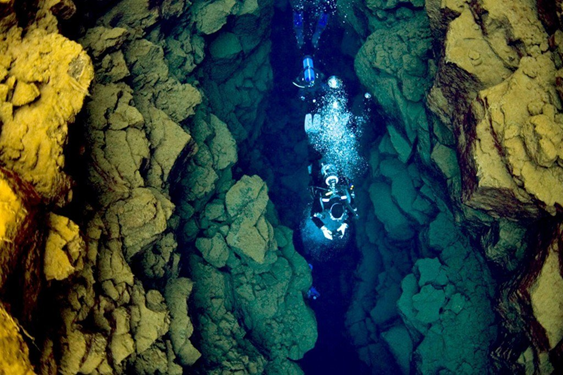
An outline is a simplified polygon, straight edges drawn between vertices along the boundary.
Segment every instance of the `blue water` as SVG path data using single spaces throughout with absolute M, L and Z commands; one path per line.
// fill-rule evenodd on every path
M 325 102 L 308 103 L 301 100 L 299 90 L 291 84 L 301 70 L 303 51 L 298 50 L 292 27 L 292 12 L 288 9 L 276 9 L 272 31 L 272 53 L 271 58 L 274 74 L 274 85 L 270 100 L 267 127 L 263 132 L 262 139 L 264 146 L 263 152 L 274 171 L 279 171 L 273 178 L 273 183 L 270 187 L 270 196 L 278 209 L 283 223 L 292 227 L 297 249 L 313 267 L 313 282 L 321 297 L 310 301 L 310 306 L 315 312 L 318 324 L 318 340 L 314 349 L 307 353 L 300 363 L 306 374 L 371 374 L 370 370 L 359 358 L 355 349 L 350 343 L 344 323 L 353 288 L 353 273 L 356 267 L 359 255 L 354 243 L 352 228 L 345 241 L 336 243 L 326 240 L 308 218 L 312 197 L 308 190 L 309 178 L 307 171 L 310 148 L 303 124 L 303 120 L 307 112 L 324 104 L 338 103 L 339 107 L 325 105 L 325 118 L 324 129 L 328 130 L 317 139 L 315 150 L 339 165 L 340 172 L 359 179 L 362 174 L 362 155 L 357 140 L 357 129 L 351 129 L 352 120 L 338 123 L 330 120 L 352 119 L 354 115 L 350 110 L 352 98 L 361 92 L 353 68 L 353 58 L 334 54 L 340 47 L 330 45 L 330 40 L 339 43 L 344 31 L 331 25 L 323 33 L 319 48 L 314 55 L 315 67 L 327 77 L 337 74 L 345 84 L 345 96 L 327 97 Z M 288 182 L 280 177 L 292 170 L 300 177 Z M 343 125 L 345 129 L 336 129 Z

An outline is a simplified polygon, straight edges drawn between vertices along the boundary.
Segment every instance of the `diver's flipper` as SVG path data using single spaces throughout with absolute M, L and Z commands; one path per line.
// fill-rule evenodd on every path
M 304 124 L 304 128 L 306 133 L 308 134 L 311 130 L 313 126 L 312 115 L 309 113 L 307 113 L 305 117 Z

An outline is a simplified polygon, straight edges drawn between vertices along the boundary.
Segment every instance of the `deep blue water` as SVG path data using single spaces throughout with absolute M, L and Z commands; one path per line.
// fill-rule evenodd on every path
M 321 295 L 319 299 L 310 302 L 310 306 L 315 312 L 318 325 L 318 340 L 314 349 L 308 352 L 299 363 L 306 374 L 369 374 L 370 370 L 359 358 L 355 348 L 351 345 L 344 323 L 353 288 L 353 273 L 357 264 L 359 255 L 352 238 L 346 247 L 338 249 L 327 248 L 322 250 L 331 253 L 326 256 L 315 257 L 311 255 L 316 249 L 306 248 L 301 240 L 299 229 L 302 213 L 307 211 L 311 200 L 307 187 L 309 183 L 307 173 L 303 171 L 303 179 L 293 180 L 294 186 L 285 186 L 275 179 L 275 185 L 270 187 L 270 196 L 278 209 L 283 223 L 292 227 L 297 249 L 313 267 L 313 283 Z M 280 171 L 279 175 L 286 173 L 289 167 L 295 170 L 306 168 L 307 148 L 302 146 L 306 141 L 306 135 L 303 128 L 303 119 L 307 111 L 307 104 L 300 100 L 298 90 L 291 81 L 301 72 L 302 56 L 306 53 L 316 52 L 313 55 L 316 67 L 326 76 L 337 75 L 345 81 L 347 93 L 351 98 L 361 90 L 353 69 L 353 59 L 340 53 L 340 41 L 344 31 L 330 23 L 322 36 L 318 50 L 298 50 L 292 27 L 292 13 L 289 9 L 276 9 L 272 30 L 272 50 L 271 59 L 274 75 L 274 86 L 270 99 L 269 120 L 263 133 L 264 153 L 275 171 Z M 280 158 L 280 149 L 295 151 Z

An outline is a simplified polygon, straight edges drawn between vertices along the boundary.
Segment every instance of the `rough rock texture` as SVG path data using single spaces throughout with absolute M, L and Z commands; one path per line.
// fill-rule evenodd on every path
M 555 89 L 556 55 L 549 48 L 549 36 L 539 19 L 535 3 L 523 1 L 506 8 L 484 1 L 473 8 L 466 6 L 456 9 L 456 15 L 447 28 L 443 60 L 429 98 L 431 109 L 458 135 L 464 186 L 464 202 L 472 207 L 491 211 L 491 215 L 519 219 L 523 216 L 537 218 L 542 210 L 554 215 L 562 195 L 555 187 L 560 172 L 557 160 L 560 100 Z M 429 13 L 434 23 L 441 23 L 440 15 L 448 11 L 429 1 Z M 450 105 L 455 98 L 456 105 Z
M 355 68 L 360 80 L 372 94 L 385 121 L 385 131 L 370 147 L 370 173 L 358 196 L 366 226 L 359 226 L 356 239 L 363 258 L 356 272 L 358 279 L 346 323 L 361 359 L 371 367 L 374 374 L 419 373 L 486 373 L 490 368 L 490 347 L 497 335 L 491 303 L 495 284 L 479 251 L 472 246 L 471 238 L 458 228 L 465 220 L 456 209 L 461 180 L 452 130 L 438 124 L 427 114 L 425 101 L 435 70 L 431 47 L 433 36 L 423 2 L 387 2 L 357 1 L 343 11 L 346 19 L 354 20 L 350 25 L 365 41 L 355 57 Z
M 87 253 L 83 268 L 60 296 L 62 325 L 53 329 L 57 336 L 46 340 L 52 351 L 43 351 L 42 370 L 66 373 L 182 373 L 182 365 L 192 365 L 201 356 L 189 340 L 193 331 L 187 311 L 187 300 L 190 291 L 188 279 L 178 278 L 180 255 L 175 252 L 177 244 L 173 232 L 175 226 L 171 219 L 175 207 L 168 194 L 168 179 L 176 160 L 181 154 L 187 157 L 193 154 L 191 137 L 179 124 L 193 114 L 202 94 L 192 85 L 180 82 L 169 73 L 158 33 L 158 22 L 170 14 L 159 12 L 145 1 L 125 1 L 111 6 L 79 40 L 92 55 L 97 77 L 86 106 L 80 163 L 87 165 L 81 172 L 83 188 L 93 193 L 84 196 L 82 221 Z M 154 30 L 154 42 L 147 39 L 147 33 Z M 186 5 L 182 3 L 176 13 L 186 10 Z
M 501 317 L 501 327 L 493 355 L 495 371 L 515 373 L 549 373 L 561 371 L 560 300 L 549 291 L 555 290 L 561 279 L 559 255 L 561 192 L 562 179 L 559 153 L 561 138 L 562 114 L 560 72 L 562 68 L 560 6 L 557 2 L 515 1 L 509 5 L 485 0 L 474 2 L 449 2 L 427 1 L 426 8 L 434 34 L 443 39 L 438 46 L 439 63 L 435 82 L 428 97 L 429 108 L 437 115 L 434 122 L 438 142 L 434 147 L 433 154 L 446 146 L 454 148 L 459 156 L 464 212 L 471 223 L 471 231 L 503 278 L 497 307 Z M 442 142 L 436 131 L 446 127 L 456 135 L 456 143 Z
M 347 315 L 347 325 L 362 360 L 371 366 L 375 373 L 409 373 L 412 365 L 421 373 L 436 373 L 442 368 L 454 373 L 486 372 L 489 367 L 489 348 L 495 336 L 494 317 L 490 302 L 494 292 L 494 283 L 481 257 L 474 252 L 467 237 L 458 229 L 447 198 L 440 191 L 433 188 L 434 183 L 420 175 L 414 164 L 405 165 L 399 159 L 398 153 L 391 146 L 387 135 L 372 150 L 371 184 L 365 187 L 366 191 L 357 195 L 361 206 L 366 207 L 366 226 L 358 228 L 357 243 L 364 257 L 356 272 L 358 280 L 353 301 Z
M 4 307 L 0 307 L 0 351 L 2 352 L 2 356 L 0 359 L 0 366 L 3 373 L 10 374 L 33 374 L 34 372 L 28 357 L 29 350 L 22 338 L 20 328 L 9 314 L 5 311 Z
M 3 56 L 0 69 L 1 73 L 0 100 L 2 131 L 0 135 L 0 151 L 4 165 L 17 173 L 24 180 L 32 184 L 45 203 L 63 206 L 70 201 L 70 179 L 63 171 L 65 164 L 63 149 L 67 141 L 67 123 L 72 122 L 80 109 L 93 76 L 93 72 L 89 57 L 78 43 L 72 42 L 50 29 L 57 26 L 53 15 L 43 15 L 39 11 L 37 24 L 33 25 L 23 34 L 21 29 L 14 27 L 9 31 L 5 31 L 9 37 L 2 41 L 0 52 Z M 41 3 L 44 8 L 48 5 Z
M 216 33 L 214 38 L 209 47 L 209 58 L 204 64 L 205 75 L 210 78 L 202 83 L 208 96 L 213 112 L 226 123 L 237 142 L 254 140 L 260 133 L 262 125 L 265 119 L 265 95 L 271 87 L 272 73 L 269 61 L 270 46 L 269 35 L 269 29 L 273 12 L 273 0 L 253 1 L 249 0 L 235 4 L 234 0 L 215 1 L 205 9 L 220 5 L 226 9 L 230 6 L 230 12 L 234 17 L 234 21 Z M 213 21 L 225 23 L 224 19 Z M 195 3 L 193 10 L 198 9 Z
M 45 257 L 46 265 L 58 260 L 64 268 L 47 274 L 55 280 L 75 271 L 58 293 L 51 313 L 61 319 L 50 325 L 44 339 L 39 371 L 46 373 L 139 374 L 197 372 L 206 373 L 232 371 L 245 368 L 251 373 L 301 373 L 296 362 L 316 341 L 316 323 L 302 296 L 311 284 L 310 269 L 293 248 L 291 232 L 278 223 L 263 181 L 254 176 L 233 180 L 231 169 L 238 159 L 237 144 L 229 129 L 261 123 L 259 103 L 271 80 L 266 39 L 272 6 L 271 1 L 205 1 L 153 4 L 143 0 L 126 0 L 110 3 L 83 15 L 87 28 L 80 29 L 80 42 L 93 58 L 96 79 L 87 102 L 75 148 L 79 153 L 72 167 L 84 192 L 77 203 L 86 252 L 84 258 L 75 258 L 76 247 L 82 245 L 75 235 L 77 228 L 58 216 L 51 215 L 48 243 L 61 245 Z M 242 49 L 235 66 L 216 41 L 234 35 Z M 17 103 L 38 99 L 36 90 L 30 84 L 15 88 Z M 219 73 L 226 65 L 235 67 L 226 77 L 212 81 L 206 78 Z M 233 101 L 227 106 L 218 105 L 226 94 Z M 248 95 L 235 95 L 227 90 L 246 90 Z M 175 188 L 174 200 L 170 196 L 171 185 Z M 251 191 L 254 201 L 246 196 Z
M 433 66 L 429 59 L 429 53 L 432 39 L 426 15 L 421 9 L 421 4 L 414 4 L 413 7 L 376 4 L 368 1 L 366 13 L 368 18 L 370 34 L 355 57 L 355 67 L 358 77 L 364 86 L 372 93 L 383 110 L 391 142 L 398 152 L 400 160 L 405 163 L 417 148 L 421 157 L 428 159 L 430 138 L 428 121 L 425 111 L 423 100 L 431 81 Z
M 68 140 L 69 127 L 82 107 L 93 73 L 90 58 L 79 44 L 69 40 L 58 33 L 56 16 L 62 16 L 65 7 L 59 2 L 38 2 L 34 8 L 24 8 L 13 1 L 6 1 L 0 4 L 0 150 L 0 199 L 2 208 L 0 222 L 0 286 L 2 338 L 0 368 L 3 373 L 18 374 L 33 373 L 28 356 L 29 351 L 21 336 L 42 335 L 44 331 L 43 321 L 44 296 L 59 284 L 52 281 L 65 279 L 81 268 L 84 254 L 84 243 L 76 223 L 56 212 L 72 200 L 71 179 L 64 170 L 66 166 L 65 146 Z
M 195 284 L 193 291 L 193 303 L 198 309 L 195 313 L 195 327 L 201 338 L 199 342 L 202 358 L 195 366 L 195 372 L 205 374 L 218 374 L 227 371 L 241 371 L 245 373 L 302 373 L 294 361 L 302 358 L 305 352 L 313 348 L 317 335 L 314 315 L 304 301 L 304 295 L 312 283 L 310 270 L 306 262 L 293 248 L 291 231 L 279 223 L 273 207 L 269 200 L 265 183 L 257 176 L 244 176 L 237 181 L 232 179 L 231 169 L 237 158 L 234 141 L 225 143 L 226 148 L 213 147 L 228 131 L 225 125 L 213 115 L 205 115 L 206 110 L 203 106 L 198 109 L 195 120 L 190 129 L 197 144 L 198 152 L 184 169 L 179 186 L 192 186 L 195 181 L 199 181 L 196 189 L 176 191 L 182 230 L 181 247 L 189 256 L 189 273 Z
M 79 227 L 69 219 L 65 217 L 50 213 L 47 219 L 47 223 L 49 227 L 49 232 L 45 240 L 44 271 L 46 280 L 61 280 L 65 279 L 76 271 L 81 270 L 83 263 L 82 256 L 85 249 L 85 243 L 79 232 Z

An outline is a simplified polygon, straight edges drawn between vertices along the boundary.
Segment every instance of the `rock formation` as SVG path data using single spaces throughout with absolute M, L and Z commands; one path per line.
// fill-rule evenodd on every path
M 3 4 L 2 32 L 9 36 L 1 44 L 3 59 L 0 146 L 2 153 L 2 194 L 7 209 L 3 219 L 2 286 L 23 280 L 21 293 L 11 290 L 2 301 L 11 304 L 9 312 L 31 326 L 43 320 L 34 315 L 38 296 L 53 295 L 57 304 L 48 306 L 53 320 L 35 342 L 42 352 L 35 370 L 47 373 L 182 373 L 182 367 L 192 367 L 203 354 L 201 371 L 212 362 L 215 367 L 243 366 L 256 374 L 265 368 L 299 374 L 300 370 L 294 362 L 315 344 L 315 319 L 302 299 L 311 282 L 309 267 L 293 248 L 290 231 L 278 223 L 264 184 L 257 176 L 232 181 L 231 167 L 237 160 L 237 145 L 229 130 L 259 122 L 257 98 L 268 89 L 269 74 L 267 32 L 272 3 L 205 2 L 164 4 L 158 9 L 143 1 L 123 1 L 80 14 L 86 25 L 78 39 L 92 58 L 93 65 L 81 47 L 58 34 L 56 16 L 66 21 L 78 10 L 71 2 L 41 3 L 37 14 L 16 14 L 14 3 Z M 211 315 L 212 320 L 205 324 L 205 316 L 197 316 L 198 330 L 206 333 L 218 323 L 223 327 L 230 320 L 231 328 L 206 339 L 234 340 L 242 346 L 239 355 L 228 358 L 202 341 L 197 350 L 190 339 L 194 331 L 187 300 L 193 292 L 197 307 L 206 307 L 208 290 L 202 280 L 214 275 L 235 279 L 241 294 L 229 299 L 224 315 Z M 212 76 L 235 56 L 224 55 L 229 37 L 237 39 L 240 72 L 225 79 L 205 80 L 208 101 L 218 103 L 227 90 L 237 89 L 247 74 L 260 87 L 240 103 L 232 103 L 241 109 L 233 116 L 216 108 L 223 121 L 204 105 L 195 120 L 191 119 L 204 96 L 193 74 L 206 55 L 208 34 L 215 40 L 209 47 L 211 60 L 199 70 Z M 2 341 L 7 354 L 5 367 L 21 373 L 31 370 L 26 346 L 9 314 L 3 312 L 6 334 Z M 72 164 L 67 168 L 63 152 L 68 140 L 67 124 L 73 121 L 89 92 L 84 114 L 78 120 Z M 76 173 L 75 211 L 81 212 L 76 224 L 57 212 L 73 199 L 72 181 L 66 170 Z M 178 202 L 186 205 L 177 210 L 169 195 L 170 176 L 178 158 L 182 159 L 179 169 Z M 240 19 L 232 30 L 219 32 L 231 14 Z M 260 200 L 242 201 L 250 189 L 257 189 Z M 264 75 L 255 77 L 251 61 L 264 65 Z M 179 249 L 175 233 L 181 224 L 184 242 Z M 212 231 L 207 227 L 215 221 L 228 232 Z M 164 27 L 167 20 L 178 22 L 175 28 Z M 201 228 L 197 241 L 187 239 Z M 242 340 L 252 328 L 251 343 Z M 204 222 L 190 220 L 193 215 L 201 216 Z M 233 273 L 222 273 L 227 262 Z M 201 282 L 197 288 L 187 276 Z M 261 22 L 260 34 L 252 28 Z M 26 293 L 24 304 L 17 296 Z M 220 195 L 208 203 L 216 190 Z M 191 213 L 189 203 L 198 203 Z M 188 261 L 189 269 L 179 265 Z M 256 357 L 248 360 L 250 350 Z M 255 263 L 255 271 L 246 262 Z
M 286 127 L 294 118 L 267 107 L 273 79 L 270 36 L 274 11 L 273 0 L 201 0 L 187 1 L 107 0 L 95 2 L 0 0 L 0 332 L 0 372 L 17 374 L 230 373 L 301 374 L 298 362 L 317 342 L 316 319 L 304 297 L 312 284 L 311 269 L 294 247 L 291 228 L 300 218 L 286 219 L 304 200 L 288 202 L 281 220 L 268 192 L 284 198 L 304 191 L 306 142 Z M 338 18 L 347 29 L 341 52 L 354 57 L 354 69 L 362 85 L 373 95 L 381 121 L 368 132 L 369 171 L 356 192 L 363 219 L 356 227 L 356 244 L 362 255 L 345 324 L 360 358 L 376 373 L 558 373 L 563 365 L 561 210 L 563 203 L 563 39 L 561 2 L 519 0 L 506 4 L 491 0 L 463 1 L 338 1 Z M 299 155 L 276 164 L 271 161 L 281 150 Z M 283 148 L 268 151 L 269 146 L 283 138 Z M 279 121 L 264 126 L 275 115 Z
M 30 9 L 20 8 L 13 0 L 1 3 L 0 32 L 3 36 L 0 45 L 0 162 L 0 186 L 2 205 L 0 255 L 0 275 L 2 342 L 2 371 L 16 374 L 33 373 L 28 356 L 32 335 L 41 334 L 44 330 L 37 318 L 39 305 L 45 289 L 56 287 L 59 280 L 65 279 L 82 268 L 85 251 L 85 244 L 77 225 L 59 211 L 72 200 L 72 180 L 65 170 L 67 162 L 64 153 L 70 126 L 80 110 L 94 74 L 90 58 L 79 44 L 64 37 L 57 32 L 56 12 L 66 8 L 61 2 L 39 2 L 34 12 L 25 13 Z
M 359 33 L 372 32 L 356 57 L 356 69 L 360 78 L 373 94 L 387 117 L 387 131 L 376 150 L 372 150 L 372 177 L 379 181 L 369 187 L 369 197 L 374 208 L 375 223 L 367 226 L 365 236 L 376 248 L 375 255 L 364 250 L 364 264 L 358 270 L 361 281 L 357 289 L 357 304 L 350 309 L 349 320 L 351 332 L 362 331 L 365 324 L 371 335 L 354 335 L 366 361 L 375 353 L 389 352 L 403 372 L 410 372 L 409 364 L 422 373 L 433 372 L 432 366 L 439 364 L 453 372 L 468 373 L 462 358 L 469 358 L 472 368 L 492 369 L 496 372 L 552 373 L 560 368 L 560 300 L 554 294 L 561 279 L 558 256 L 560 180 L 558 156 L 561 109 L 560 82 L 561 57 L 559 44 L 561 27 L 557 3 L 520 1 L 506 6 L 491 1 L 463 2 L 427 1 L 413 4 L 406 9 L 400 4 L 359 2 L 354 5 L 368 12 L 355 29 Z M 494 304 L 501 317 L 498 335 L 493 345 L 486 349 L 496 337 L 489 300 L 493 297 L 494 286 L 481 253 L 500 279 L 500 297 Z M 426 103 L 419 102 L 425 95 L 415 95 L 412 85 L 404 85 L 413 75 L 418 77 L 419 94 L 431 86 Z M 448 336 L 448 320 L 459 326 L 469 323 L 467 330 Z M 390 252 L 384 250 L 397 241 L 411 242 Z M 433 331 L 438 332 L 445 345 L 432 344 Z M 442 183 L 448 187 L 446 196 L 431 187 Z M 418 48 L 409 43 L 408 35 L 417 35 Z M 401 54 L 384 46 L 399 43 Z M 465 233 L 454 230 L 453 222 L 465 226 Z M 367 274 L 374 266 L 381 270 L 377 277 Z M 420 36 L 435 40 L 433 50 Z M 402 30 L 391 35 L 382 25 Z M 397 266 L 396 253 L 402 251 L 403 259 Z M 481 348 L 484 352 L 465 350 L 466 346 Z M 431 350 L 439 350 L 442 355 L 434 359 Z M 391 164 L 389 154 L 399 159 Z M 447 293 L 453 285 L 459 292 Z M 434 330 L 435 324 L 442 324 L 443 329 Z M 460 351 L 450 358 L 449 350 Z M 425 103 L 433 114 L 424 112 Z M 486 360 L 490 349 L 493 361 Z M 416 191 L 426 193 L 421 200 Z M 424 23 L 424 10 L 430 23 Z M 414 144 L 418 154 L 411 156 Z M 401 278 L 401 291 L 395 286 Z M 412 349 L 412 358 L 404 354 Z
M 456 134 L 462 182 L 462 204 L 490 216 L 482 219 L 474 235 L 482 244 L 489 260 L 502 270 L 506 281 L 501 285 L 498 309 L 502 319 L 499 340 L 495 346 L 495 367 L 498 371 L 550 373 L 559 367 L 560 304 L 552 294 L 561 279 L 561 273 L 554 255 L 558 247 L 561 174 L 557 155 L 562 109 L 558 77 L 561 67 L 561 13 L 556 13 L 556 6 L 547 2 L 518 1 L 507 7 L 488 1 L 444 5 L 430 0 L 426 5 L 433 33 L 444 37 L 435 81 L 428 98 L 429 106 L 441 122 Z M 551 287 L 546 288 L 547 279 Z

